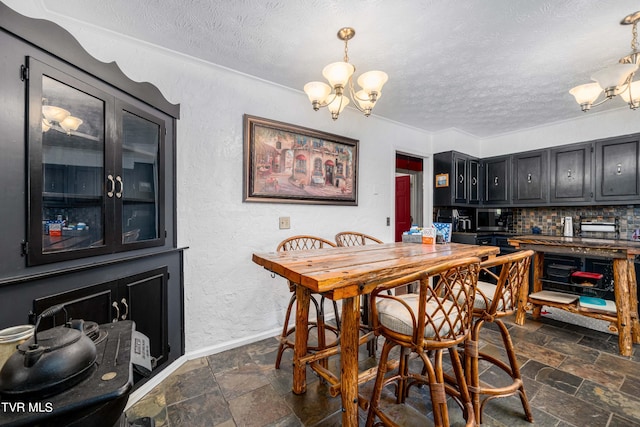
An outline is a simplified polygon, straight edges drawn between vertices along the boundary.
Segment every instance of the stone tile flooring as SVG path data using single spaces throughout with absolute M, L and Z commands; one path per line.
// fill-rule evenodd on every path
M 303 396 L 291 393 L 291 351 L 286 351 L 280 371 L 273 368 L 278 340 L 272 338 L 221 353 L 187 362 L 128 410 L 129 420 L 145 416 L 154 417 L 157 427 L 198 426 L 246 427 L 341 426 L 340 398 L 329 397 L 327 386 L 308 370 L 307 391 Z M 527 392 L 533 411 L 535 426 L 594 427 L 640 426 L 640 345 L 634 345 L 634 354 L 630 359 L 617 355 L 617 336 L 551 319 L 545 316 L 540 322 L 529 318 L 523 327 L 509 322 L 510 330 L 519 358 Z M 428 389 L 414 389 L 406 405 L 394 405 L 391 390 L 383 396 L 385 403 L 401 426 L 432 426 Z M 525 419 L 517 396 L 489 401 L 484 411 L 483 426 L 531 426 Z M 482 332 L 482 351 L 501 354 L 497 329 L 486 326 Z M 496 367 L 484 366 L 481 380 L 499 387 L 505 375 Z M 449 407 L 453 425 L 464 425 L 460 409 L 454 403 Z M 362 368 L 375 366 L 376 358 L 369 358 L 363 347 L 360 360 Z M 369 397 L 372 386 L 371 382 L 361 386 L 361 395 Z M 337 372 L 339 361 L 336 356 L 330 360 L 330 368 Z M 361 426 L 367 414 L 360 410 Z

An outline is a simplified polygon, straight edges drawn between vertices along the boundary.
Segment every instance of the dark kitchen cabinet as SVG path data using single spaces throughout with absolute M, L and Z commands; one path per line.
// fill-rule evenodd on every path
M 39 315 L 44 310 L 55 305 L 64 304 L 64 310 L 51 319 L 43 319 L 40 329 L 57 325 L 64 324 L 65 318 L 72 319 L 81 319 L 102 324 L 126 320 L 134 320 L 136 330 L 146 335 L 150 341 L 150 352 L 160 366 L 168 359 L 169 349 L 167 338 L 167 295 L 168 271 L 166 267 L 135 275 L 54 295 L 35 299 L 33 303 L 33 311 L 35 316 Z
M 548 200 L 548 150 L 538 150 L 536 151 L 515 154 L 512 156 L 513 178 L 512 200 L 514 204 L 526 204 L 533 205 L 546 203 Z
M 495 204 L 508 205 L 510 202 L 510 172 L 511 156 L 498 156 L 482 160 L 483 173 L 484 177 L 483 181 L 484 187 L 484 204 Z
M 595 201 L 613 201 L 632 200 L 637 201 L 640 197 L 640 135 L 633 135 L 624 137 L 608 139 L 595 142 L 595 160 L 596 182 Z
M 481 200 L 481 172 L 480 159 L 470 158 L 468 162 L 467 177 L 469 187 L 468 188 L 469 193 L 468 198 L 469 204 L 475 205 L 480 204 Z
M 592 159 L 593 143 L 584 143 L 559 147 L 550 150 L 550 202 L 558 204 L 567 203 L 588 202 L 593 198 L 592 179 L 591 181 L 592 169 Z
M 479 183 L 479 176 L 480 164 L 478 159 L 465 154 L 453 151 L 438 153 L 434 155 L 434 172 L 436 176 L 434 191 L 434 206 L 465 206 L 471 204 L 479 204 L 480 200 Z M 447 176 L 446 181 L 438 181 L 438 176 L 442 177 Z

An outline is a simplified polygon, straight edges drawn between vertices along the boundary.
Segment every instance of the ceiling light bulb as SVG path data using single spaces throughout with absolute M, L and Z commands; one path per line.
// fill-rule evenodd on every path
M 630 74 L 634 72 L 638 68 L 638 64 L 626 64 L 618 63 L 607 67 L 593 74 L 592 79 L 597 82 L 603 90 L 605 90 L 607 97 L 611 97 L 616 95 L 616 88 L 624 84 Z
M 602 89 L 598 83 L 587 83 L 573 88 L 568 92 L 575 97 L 576 102 L 581 106 L 583 111 L 589 110 L 591 106 L 602 92 Z
M 334 97 L 332 101 L 327 105 L 328 108 L 331 113 L 333 120 L 337 120 L 338 116 L 350 102 L 346 96 L 339 95 Z
M 314 110 L 318 110 L 320 106 L 324 103 L 331 91 L 331 89 L 326 83 L 314 81 L 307 83 L 304 87 L 304 91 L 313 105 Z
M 640 81 L 635 81 L 630 83 L 624 91 L 620 93 L 621 98 L 627 103 L 629 104 L 631 108 L 636 109 L 640 104 Z
M 77 130 L 79 126 L 83 123 L 83 120 L 73 116 L 69 116 L 66 118 L 61 122 L 60 123 L 60 127 L 64 129 L 69 135 L 71 131 L 73 131 Z
M 335 62 L 330 64 L 325 67 L 322 72 L 323 76 L 328 80 L 332 88 L 344 88 L 352 74 L 354 73 L 355 69 L 353 65 L 349 63 L 345 62 Z
M 361 90 L 356 93 L 355 98 L 356 102 L 358 102 L 359 106 L 364 110 L 365 116 L 369 116 L 376 102 L 370 100 L 368 93 L 363 90 Z M 377 99 L 381 99 L 381 94 L 380 91 L 377 95 Z
M 379 94 L 383 86 L 388 80 L 388 75 L 384 72 L 375 70 L 364 73 L 358 77 L 357 82 L 368 95 L 374 92 Z
M 42 105 L 42 111 L 44 116 L 48 122 L 56 122 L 60 123 L 68 117 L 70 116 L 70 112 L 62 108 L 54 106 L 48 105 Z

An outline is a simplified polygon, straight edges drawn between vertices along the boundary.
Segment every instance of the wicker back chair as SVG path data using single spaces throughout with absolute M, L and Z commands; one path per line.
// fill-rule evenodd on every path
M 320 301 L 317 300 L 318 294 L 312 294 L 310 300 L 314 304 L 316 315 L 316 320 L 309 323 L 309 330 L 316 329 L 317 335 L 317 344 L 308 345 L 308 350 L 312 352 L 321 350 L 338 345 L 338 341 L 340 329 L 340 321 L 338 307 L 335 301 L 332 301 L 334 313 L 336 321 L 336 326 L 326 324 L 324 320 L 324 307 L 325 297 L 320 295 Z M 298 235 L 287 238 L 278 244 L 277 251 L 291 251 L 317 249 L 327 248 L 336 246 L 333 242 L 319 237 L 307 235 Z M 289 288 L 292 293 L 285 317 L 283 329 L 280 338 L 280 343 L 274 368 L 279 369 L 283 353 L 288 348 L 294 349 L 294 342 L 290 337 L 295 331 L 295 326 L 289 327 L 292 309 L 296 301 L 295 284 L 289 280 Z M 319 361 L 320 365 L 326 368 L 328 365 L 326 358 Z M 335 336 L 332 341 L 327 342 L 327 334 Z
M 382 244 L 383 242 L 376 238 L 360 232 L 345 231 L 335 234 L 335 240 L 338 246 L 342 247 L 351 246 L 360 246 L 368 244 Z
M 396 403 L 404 403 L 412 385 L 424 385 L 429 386 L 435 426 L 449 425 L 446 394 L 450 394 L 462 409 L 468 426 L 475 425 L 474 412 L 457 346 L 468 338 L 473 320 L 473 306 L 480 262 L 479 258 L 466 258 L 458 260 L 449 261 L 385 284 L 375 289 L 371 295 L 371 303 L 374 332 L 386 338 L 381 353 L 366 425 L 373 426 L 377 417 L 382 425 L 396 425 L 383 410 L 380 401 L 383 387 L 391 383 L 396 384 Z M 417 280 L 420 284 L 419 294 L 389 295 L 385 291 Z M 389 353 L 396 345 L 402 348 L 397 374 L 386 375 Z M 446 348 L 449 352 L 457 386 L 444 382 L 443 352 Z M 409 373 L 409 355 L 416 352 L 424 366 L 422 373 Z
M 382 241 L 374 237 L 360 232 L 349 231 L 346 231 L 335 234 L 335 239 L 337 246 L 341 247 L 356 246 L 361 246 L 369 244 L 382 244 Z M 368 298 L 362 298 L 361 305 L 361 317 L 362 321 L 361 328 L 365 333 L 371 331 L 371 322 L 369 310 Z M 374 356 L 377 349 L 377 340 L 373 339 L 368 342 L 367 347 L 369 352 L 369 356 Z M 391 291 L 388 292 L 390 295 Z
M 477 287 L 474 308 L 474 314 L 475 322 L 472 329 L 470 339 L 466 347 L 467 353 L 465 370 L 473 401 L 476 420 L 482 423 L 482 412 L 487 402 L 494 398 L 518 394 L 520 398 L 527 420 L 533 422 L 532 412 L 525 391 L 512 341 L 508 330 L 501 318 L 515 313 L 522 289 L 528 289 L 529 268 L 534 251 L 528 250 L 518 252 L 489 259 L 481 264 L 482 271 L 491 282 L 479 281 Z M 481 329 L 485 322 L 494 323 L 499 329 L 508 359 L 507 363 L 492 355 L 479 352 L 478 347 Z M 511 385 L 495 389 L 480 384 L 479 373 L 479 360 L 483 360 L 499 367 L 511 377 Z

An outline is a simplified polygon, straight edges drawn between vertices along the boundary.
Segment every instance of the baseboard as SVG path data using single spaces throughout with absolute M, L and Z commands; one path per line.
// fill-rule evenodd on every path
M 263 340 L 269 338 L 276 337 L 281 334 L 282 328 L 277 328 L 254 335 L 216 345 L 204 347 L 196 350 L 187 352 L 154 376 L 148 381 L 130 394 L 125 410 L 127 410 L 141 399 L 175 371 L 188 361 L 222 352 Z M 325 320 L 332 320 L 336 316 L 327 316 Z

